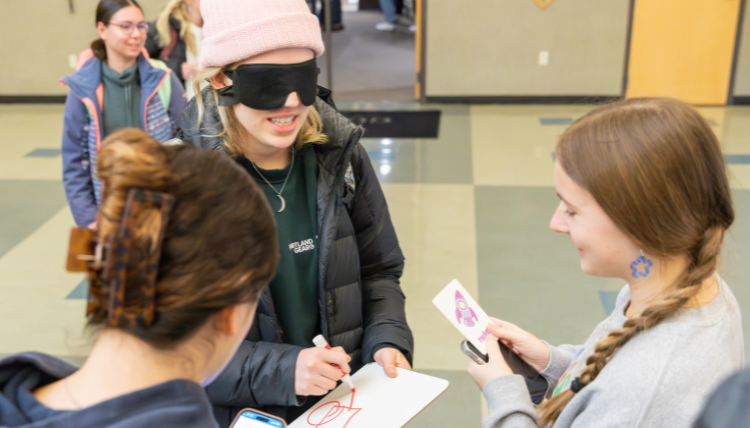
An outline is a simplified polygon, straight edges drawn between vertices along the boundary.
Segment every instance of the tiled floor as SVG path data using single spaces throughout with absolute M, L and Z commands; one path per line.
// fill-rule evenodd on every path
M 557 203 L 552 183 L 554 141 L 570 121 L 592 108 L 584 106 L 498 106 L 420 105 L 412 103 L 341 103 L 341 109 L 441 109 L 443 113 L 439 139 L 366 139 L 362 141 L 378 171 L 408 263 L 401 283 L 407 296 L 407 315 L 416 337 L 415 370 L 450 380 L 452 388 L 409 425 L 415 427 L 456 426 L 479 426 L 483 406 L 480 393 L 465 372 L 466 360 L 457 347 L 461 338 L 432 305 L 431 298 L 454 277 L 460 280 L 490 314 L 512 321 L 553 343 L 581 342 L 611 308 L 613 295 L 623 286 L 620 281 L 588 277 L 580 271 L 578 257 L 566 237 L 549 231 L 548 222 Z M 69 229 L 73 223 L 62 191 L 59 149 L 62 106 L 36 106 L 0 105 L 0 318 L 0 355 L 34 349 L 78 361 L 86 354 L 90 339 L 83 331 L 82 276 L 66 273 L 63 268 Z M 700 111 L 710 120 L 725 149 L 730 164 L 737 219 L 729 235 L 721 272 L 732 288 L 746 313 L 750 307 L 749 266 L 750 252 L 750 108 L 705 108 Z

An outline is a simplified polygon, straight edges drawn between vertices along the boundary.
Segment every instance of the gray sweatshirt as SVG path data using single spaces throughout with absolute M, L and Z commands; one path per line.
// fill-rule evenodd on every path
M 639 334 L 617 352 L 594 381 L 576 394 L 563 411 L 553 428 L 662 427 L 689 427 L 697 417 L 707 397 L 724 378 L 744 365 L 744 346 L 740 311 L 737 300 L 722 279 L 720 292 L 713 301 L 700 307 L 683 309 L 654 328 Z M 624 311 L 630 299 L 630 288 L 626 285 L 618 295 L 616 308 L 612 315 L 600 323 L 582 346 L 563 345 L 558 347 L 549 345 L 551 356 L 549 365 L 542 373 L 555 388 L 555 393 L 569 389 L 571 381 L 579 375 L 588 357 L 593 354 L 596 341 L 613 329 L 622 327 L 627 318 Z M 487 383 L 483 390 L 489 406 L 489 413 L 483 422 L 485 428 L 526 428 L 537 427 L 536 412 L 521 375 L 499 377 Z

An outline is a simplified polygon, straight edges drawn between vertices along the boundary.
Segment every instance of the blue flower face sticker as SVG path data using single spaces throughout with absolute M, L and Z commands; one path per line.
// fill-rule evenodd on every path
M 652 261 L 648 259 L 641 255 L 632 263 L 631 263 L 630 267 L 632 271 L 632 277 L 637 278 L 648 277 L 650 273 L 650 269 L 652 266 Z M 642 264 L 644 265 L 644 272 L 640 272 L 637 267 Z

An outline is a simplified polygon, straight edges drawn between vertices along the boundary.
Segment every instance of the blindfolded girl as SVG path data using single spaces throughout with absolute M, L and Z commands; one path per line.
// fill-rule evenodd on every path
M 220 424 L 226 426 L 240 407 L 255 407 L 292 420 L 317 401 L 316 397 L 333 390 L 342 373 L 329 364 L 336 363 L 349 373 L 374 360 L 381 365 L 389 376 L 396 377 L 396 368 L 410 369 L 414 340 L 405 318 L 404 299 L 399 283 L 405 262 L 390 218 L 386 201 L 365 149 L 358 143 L 363 131 L 315 95 L 318 70 L 316 60 L 324 51 L 318 20 L 310 12 L 304 0 L 203 0 L 204 35 L 200 61 L 204 69 L 195 81 L 211 83 L 188 106 L 178 124 L 184 141 L 231 155 L 263 189 L 275 214 L 281 253 L 280 265 L 268 291 L 262 295 L 256 319 L 237 355 L 217 381 L 208 389 Z M 312 338 L 322 333 L 334 350 L 313 348 Z

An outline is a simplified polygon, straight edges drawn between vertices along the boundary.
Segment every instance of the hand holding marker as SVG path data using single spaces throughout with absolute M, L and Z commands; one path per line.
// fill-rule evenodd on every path
M 313 338 L 313 342 L 316 347 L 323 348 L 331 350 L 330 346 L 322 335 L 318 335 Z M 351 379 L 350 375 L 342 371 L 342 376 L 341 380 L 348 385 L 353 392 L 356 390 L 354 385 Z M 330 364 L 333 366 L 340 369 L 340 367 L 336 364 Z

